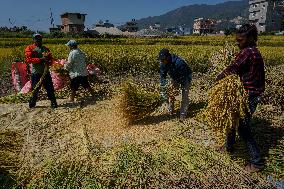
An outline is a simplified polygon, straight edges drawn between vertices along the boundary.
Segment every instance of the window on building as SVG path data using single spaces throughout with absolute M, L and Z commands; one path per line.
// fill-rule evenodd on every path
M 81 14 L 77 14 L 77 18 L 80 19 L 81 19 Z

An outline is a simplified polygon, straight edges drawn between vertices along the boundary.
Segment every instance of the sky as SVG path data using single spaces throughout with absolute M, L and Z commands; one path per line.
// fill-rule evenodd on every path
M 55 25 L 61 25 L 60 14 L 67 12 L 77 12 L 86 14 L 85 28 L 90 28 L 100 20 L 107 20 L 117 26 L 133 19 L 139 19 L 151 16 L 158 16 L 180 7 L 195 4 L 215 4 L 228 1 L 230 0 L 138 0 L 73 0 L 0 0 L 1 4 L 0 9 L 0 27 L 7 26 L 7 27 L 20 26 L 27 26 L 29 29 L 41 31 L 47 31 L 51 24 L 50 18 L 51 12 L 54 20 Z

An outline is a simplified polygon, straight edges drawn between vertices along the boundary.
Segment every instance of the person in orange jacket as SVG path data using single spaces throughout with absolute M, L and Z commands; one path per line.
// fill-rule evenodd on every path
M 44 71 L 46 70 L 51 63 L 52 59 L 52 55 L 49 49 L 46 47 L 42 45 L 42 35 L 41 35 L 37 33 L 33 35 L 33 40 L 34 44 L 28 45 L 25 50 L 25 52 L 26 62 L 32 64 L 31 78 L 32 84 L 33 94 L 29 101 L 29 107 L 32 108 L 36 106 L 36 103 L 41 85 L 43 85 L 47 93 L 48 98 L 51 102 L 51 107 L 53 108 L 57 108 L 57 106 L 56 97 L 55 97 L 53 84 L 49 70 Z M 38 83 L 43 76 L 44 78 L 41 84 L 36 89 L 36 87 Z

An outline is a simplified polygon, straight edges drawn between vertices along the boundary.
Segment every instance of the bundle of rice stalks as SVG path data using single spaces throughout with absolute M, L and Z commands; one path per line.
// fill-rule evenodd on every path
M 210 65 L 209 71 L 210 75 L 210 77 L 215 78 L 225 67 L 229 65 L 234 58 L 235 55 L 237 51 L 235 47 L 227 42 L 226 42 L 223 47 L 223 48 L 213 54 L 211 58 L 209 59 Z
M 126 118 L 130 123 L 137 120 L 141 119 L 147 115 L 148 115 L 154 111 L 161 103 L 160 102 L 160 97 L 159 93 L 151 92 L 147 91 L 144 89 L 134 84 L 129 82 L 125 82 L 122 86 L 122 96 L 120 100 L 120 109 L 124 118 Z
M 248 100 L 244 88 L 237 75 L 231 75 L 221 80 L 214 86 L 210 89 L 208 99 L 208 105 L 201 114 L 212 130 L 213 130 L 217 137 L 218 143 L 223 144 L 227 132 L 234 128 L 238 127 L 238 122 L 240 118 L 244 118 L 246 110 L 248 112 Z
M 170 99 L 171 98 L 172 99 L 176 97 L 174 96 L 178 96 L 180 92 L 178 87 L 176 87 L 172 84 L 170 84 L 167 89 L 167 93 Z
M 59 75 L 64 76 L 68 75 L 68 71 L 63 68 L 65 67 L 61 64 L 57 63 L 53 64 L 50 66 L 50 71 L 52 71 L 59 74 Z

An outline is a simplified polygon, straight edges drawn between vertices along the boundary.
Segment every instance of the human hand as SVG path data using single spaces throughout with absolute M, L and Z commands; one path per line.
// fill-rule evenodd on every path
M 43 57 L 48 58 L 52 55 L 51 54 L 50 52 L 44 52 L 42 53 Z

